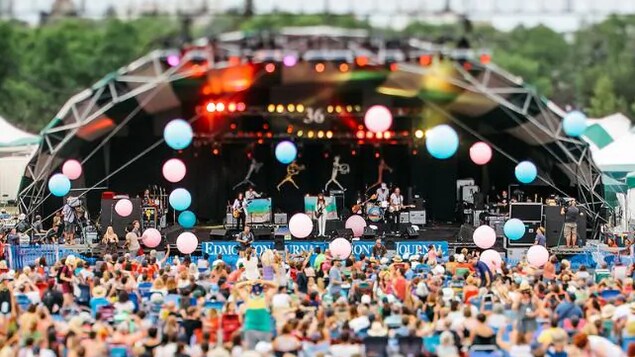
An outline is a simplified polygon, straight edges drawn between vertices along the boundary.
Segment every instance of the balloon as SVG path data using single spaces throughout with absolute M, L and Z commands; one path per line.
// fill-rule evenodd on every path
M 76 160 L 70 159 L 72 160 L 68 160 L 63 164 L 62 169 L 62 173 L 66 176 L 71 180 L 74 180 L 80 177 L 82 173 L 82 167 L 80 162 Z
M 177 188 L 170 193 L 169 198 L 169 202 L 173 209 L 181 211 L 186 210 L 191 204 L 191 195 L 186 189 L 182 188 Z
M 515 175 L 518 181 L 522 183 L 528 184 L 534 181 L 537 176 L 537 168 L 532 162 L 528 161 L 521 161 L 515 168 Z
M 178 250 L 183 254 L 189 254 L 193 253 L 196 249 L 198 245 L 198 241 L 197 236 L 190 232 L 183 232 L 177 237 L 176 244 Z
M 389 109 L 384 106 L 380 105 L 374 105 L 369 108 L 366 112 L 364 118 L 364 122 L 368 130 L 375 133 L 387 131 L 391 127 L 393 119 L 392 115 Z
M 353 236 L 356 237 L 360 237 L 363 235 L 363 231 L 366 226 L 366 222 L 362 216 L 358 215 L 352 215 L 346 220 L 345 227 L 347 229 L 351 229 L 353 232 Z
M 180 150 L 185 148 L 189 146 L 192 140 L 193 136 L 193 132 L 191 127 L 189 123 L 182 119 L 174 119 L 168 123 L 164 129 L 164 138 L 168 146 L 175 150 Z
M 530 265 L 537 267 L 541 267 L 547 262 L 549 258 L 549 254 L 547 250 L 544 246 L 540 245 L 534 245 L 528 249 L 527 254 L 527 260 Z
M 174 158 L 168 160 L 163 164 L 162 171 L 164 178 L 168 181 L 174 183 L 181 181 L 185 177 L 186 171 L 186 166 L 181 160 Z
M 59 173 L 52 175 L 48 182 L 48 187 L 51 194 L 55 196 L 60 197 L 64 196 L 70 192 L 71 184 L 69 179 L 64 175 Z
M 492 156 L 492 151 L 489 145 L 483 142 L 477 142 L 471 146 L 469 154 L 471 159 L 475 164 L 480 165 L 485 165 L 491 160 Z
M 127 217 L 131 215 L 133 210 L 133 206 L 132 202 L 128 199 L 121 199 L 116 202 L 116 203 L 114 208 L 116 213 L 120 216 L 123 217 Z
M 290 141 L 283 141 L 278 143 L 275 149 L 275 154 L 276 158 L 279 162 L 284 164 L 288 164 L 292 162 L 296 159 L 297 155 L 297 149 L 294 143 Z
M 582 112 L 578 111 L 571 111 L 564 116 L 562 123 L 563 129 L 566 134 L 573 137 L 578 137 L 582 135 L 585 131 L 587 126 L 587 118 Z
M 502 260 L 501 255 L 497 251 L 492 249 L 489 249 L 482 252 L 479 260 L 487 264 L 490 269 L 490 270 L 494 271 L 502 267 Z
M 157 247 L 160 243 L 162 238 L 160 233 L 157 229 L 153 228 L 149 228 L 144 231 L 142 237 L 143 244 L 149 248 L 153 248 Z
M 292 235 L 297 238 L 306 238 L 312 233 L 313 229 L 313 222 L 309 216 L 303 213 L 297 213 L 293 215 L 289 221 L 289 230 Z
M 352 244 L 347 239 L 343 238 L 337 238 L 329 243 L 329 250 L 333 258 L 339 260 L 345 260 L 351 255 L 352 251 Z
M 178 217 L 178 222 L 182 227 L 187 229 L 190 228 L 194 227 L 196 223 L 196 217 L 194 213 L 188 210 L 181 212 Z
M 459 143 L 459 139 L 455 130 L 450 126 L 443 124 L 444 125 L 439 125 L 427 131 L 426 136 L 426 147 L 429 153 L 434 157 L 438 159 L 448 159 L 456 153 Z
M 509 220 L 504 224 L 504 232 L 505 236 L 511 240 L 516 240 L 520 239 L 524 236 L 525 232 L 525 226 L 521 219 L 513 218 Z
M 487 225 L 482 225 L 475 230 L 473 234 L 473 241 L 479 248 L 484 249 L 488 249 L 492 247 L 495 243 L 496 239 L 496 233 L 494 229 Z

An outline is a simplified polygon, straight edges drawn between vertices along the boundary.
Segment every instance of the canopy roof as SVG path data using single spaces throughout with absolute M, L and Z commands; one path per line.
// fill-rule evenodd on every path
M 0 150 L 4 149 L 13 148 L 11 147 L 17 148 L 25 146 L 36 145 L 40 143 L 40 137 L 17 128 L 11 124 L 4 118 L 0 116 Z

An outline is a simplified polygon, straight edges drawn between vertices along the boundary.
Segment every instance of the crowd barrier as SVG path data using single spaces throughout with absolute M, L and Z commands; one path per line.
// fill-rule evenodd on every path
M 71 254 L 81 259 L 90 263 L 94 263 L 97 259 L 93 258 L 87 257 L 63 246 L 64 245 L 52 244 L 48 244 L 44 245 L 32 245 L 26 246 L 24 245 L 8 246 L 5 252 L 7 263 L 10 269 L 20 269 L 35 264 L 36 260 L 42 257 L 46 260 L 47 264 L 51 265 L 55 262 Z

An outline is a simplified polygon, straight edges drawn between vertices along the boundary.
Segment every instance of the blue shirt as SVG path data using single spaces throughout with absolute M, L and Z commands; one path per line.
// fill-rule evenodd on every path
M 480 277 L 484 282 L 486 275 L 489 276 L 491 282 L 493 275 L 486 263 L 482 262 L 483 261 L 478 261 L 475 267 Z
M 539 245 L 546 246 L 546 239 L 544 235 L 540 233 L 537 233 L 536 236 L 535 241 L 536 239 L 536 244 Z
M 90 305 L 92 316 L 95 317 L 100 307 L 109 305 L 110 304 L 108 300 L 104 297 L 99 297 L 97 298 L 92 298 L 90 301 Z
M 330 282 L 329 287 L 329 291 L 331 295 L 339 293 L 341 290 L 342 279 L 340 270 L 336 267 L 332 267 L 329 272 L 329 280 Z
M 558 317 L 559 325 L 561 325 L 565 319 L 569 318 L 570 319 L 575 316 L 582 318 L 583 316 L 583 312 L 581 308 L 577 305 L 571 302 L 564 301 L 557 305 L 555 312 Z

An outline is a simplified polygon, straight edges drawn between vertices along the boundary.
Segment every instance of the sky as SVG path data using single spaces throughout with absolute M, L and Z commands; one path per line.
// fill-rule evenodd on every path
M 450 6 L 455 13 L 466 14 L 472 21 L 489 23 L 502 30 L 509 30 L 521 24 L 528 26 L 544 24 L 560 32 L 570 32 L 586 24 L 600 21 L 610 13 L 635 13 L 635 1 L 631 0 L 449 0 Z M 302 13 L 311 13 L 322 12 L 328 8 L 333 13 L 344 14 L 352 12 L 362 18 L 366 18 L 374 25 L 392 27 L 398 29 L 402 28 L 410 21 L 415 19 L 441 23 L 454 20 L 455 16 L 439 14 L 445 7 L 447 0 L 254 0 L 257 13 L 268 13 L 275 10 Z M 197 12 L 202 3 L 206 3 L 209 9 L 219 12 L 243 6 L 244 0 L 71 0 L 78 5 L 84 4 L 88 17 L 101 17 L 109 6 L 114 6 L 120 16 L 124 16 L 130 12 L 137 13 L 144 9 L 152 8 L 155 4 L 163 10 L 174 13 L 177 9 Z M 37 23 L 40 11 L 49 11 L 54 0 L 0 0 L 0 6 L 6 7 L 8 3 L 12 1 L 15 16 L 31 23 Z

